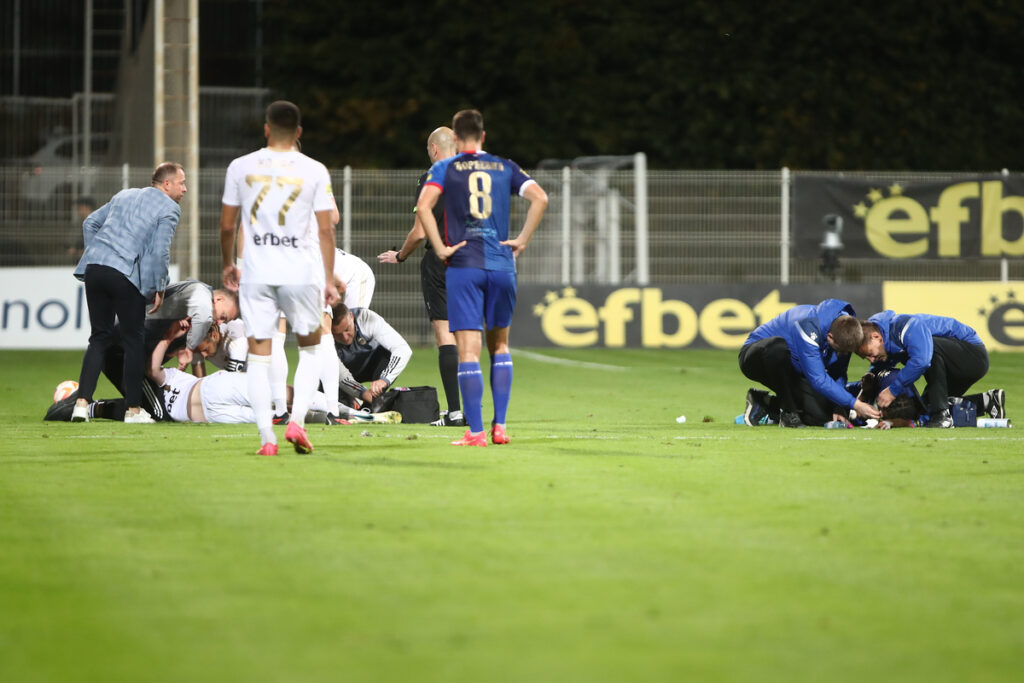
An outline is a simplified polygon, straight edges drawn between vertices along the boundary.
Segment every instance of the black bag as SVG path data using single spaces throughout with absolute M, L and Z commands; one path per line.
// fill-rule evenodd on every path
M 402 423 L 428 423 L 438 420 L 440 416 L 438 399 L 436 389 L 430 386 L 419 386 L 417 387 L 400 387 L 386 391 L 380 398 L 379 402 L 375 401 L 373 405 L 373 412 L 382 412 L 392 410 L 399 412 L 402 416 Z

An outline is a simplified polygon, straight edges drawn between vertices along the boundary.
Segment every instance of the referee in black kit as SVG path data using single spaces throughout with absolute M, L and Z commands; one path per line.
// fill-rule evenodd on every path
M 461 409 L 458 380 L 458 354 L 454 336 L 449 330 L 445 278 L 445 265 L 440 261 L 427 241 L 420 268 L 422 290 L 425 306 L 434 330 L 438 351 L 438 364 L 448 409 L 441 412 L 440 419 L 432 424 L 436 426 L 465 426 L 466 422 Z M 418 216 L 414 216 L 414 224 L 400 249 L 394 249 L 378 254 L 378 262 L 395 264 L 404 262 L 427 238 Z M 431 164 L 456 154 L 454 134 L 450 128 L 443 126 L 436 129 L 428 136 L 427 151 Z M 438 202 L 433 209 L 438 226 L 444 224 L 444 202 Z M 417 186 L 415 200 L 419 198 L 427 173 L 420 176 Z

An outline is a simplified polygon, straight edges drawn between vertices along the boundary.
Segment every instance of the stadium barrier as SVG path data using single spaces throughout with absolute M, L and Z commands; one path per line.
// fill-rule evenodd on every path
M 739 288 L 738 294 L 706 295 L 709 299 L 730 298 L 756 303 L 742 292 L 808 284 L 811 292 L 849 291 L 849 287 L 897 282 L 993 283 L 997 300 L 1003 300 L 1012 282 L 1024 281 L 1024 224 L 1019 174 L 836 173 L 773 171 L 646 171 L 646 191 L 638 194 L 634 170 L 613 171 L 566 168 L 531 172 L 551 198 L 544 221 L 518 265 L 522 294 L 519 316 L 535 306 L 525 294 L 534 284 L 545 293 L 570 286 L 581 292 L 587 287 L 626 288 L 697 286 Z M 371 264 L 378 282 L 372 305 L 414 345 L 430 345 L 434 339 L 420 295 L 418 253 L 401 265 L 378 265 L 376 255 L 401 243 L 411 226 L 415 187 L 421 170 L 342 169 L 330 171 L 342 217 L 337 232 L 338 244 Z M 147 185 L 151 168 L 60 169 L 64 179 L 44 201 L 24 189 L 35 169 L 0 166 L 0 267 L 55 267 L 69 275 L 77 260 L 73 245 L 82 234 L 72 203 L 86 182 L 100 203 L 122 187 Z M 198 278 L 215 285 L 220 279 L 219 219 L 224 169 L 202 169 L 189 176 L 189 190 L 199 194 L 200 231 L 194 243 L 186 230 L 179 230 L 172 246 L 172 259 L 187 276 L 189 264 L 198 263 Z M 639 267 L 636 196 L 646 196 L 647 265 Z M 913 255 L 881 253 L 873 244 L 908 245 Z M 5 339 L 15 318 L 22 324 L 20 304 L 9 306 Z M 513 202 L 513 230 L 523 220 L 526 202 Z M 0 288 L 4 300 L 17 301 L 23 288 Z M 45 324 L 54 325 L 58 311 L 54 304 L 42 313 Z M 688 304 L 699 314 L 707 304 L 698 297 Z M 39 300 L 65 299 L 66 293 L 56 292 Z M 832 192 L 836 183 L 850 189 L 847 195 Z M 687 300 L 667 292 L 662 300 Z M 919 305 L 900 306 L 899 310 L 922 310 Z M 816 294 L 799 301 L 817 301 L 824 297 Z M 515 343 L 527 344 L 518 330 Z

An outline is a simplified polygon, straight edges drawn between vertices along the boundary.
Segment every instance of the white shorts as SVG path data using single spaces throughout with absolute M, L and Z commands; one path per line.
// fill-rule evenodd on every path
M 249 337 L 259 340 L 271 339 L 278 330 L 279 312 L 283 312 L 295 333 L 299 335 L 308 335 L 321 326 L 321 308 L 323 304 L 323 289 L 318 285 L 290 285 L 242 284 L 239 290 L 239 308 Z
M 248 382 L 246 373 L 221 371 L 202 378 L 200 388 L 203 410 L 207 422 L 225 424 L 254 423 L 255 417 L 248 395 Z

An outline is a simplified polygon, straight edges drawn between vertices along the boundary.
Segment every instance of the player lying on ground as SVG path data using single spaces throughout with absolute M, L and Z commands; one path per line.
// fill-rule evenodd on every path
M 181 422 L 255 423 L 255 416 L 249 395 L 246 373 L 228 372 L 216 372 L 206 377 L 199 378 L 174 368 L 164 368 L 161 363 L 168 340 L 162 340 L 154 351 L 146 376 L 163 388 L 166 411 L 173 421 Z M 313 412 L 336 415 L 341 414 L 343 418 L 332 420 L 331 424 L 348 424 L 352 422 L 401 422 L 401 415 L 395 412 L 369 414 L 339 406 L 337 400 L 329 400 L 322 392 L 316 391 L 313 395 L 309 410 Z M 289 386 L 289 400 L 294 393 Z M 211 328 L 211 335 L 217 334 Z
M 879 419 L 865 420 L 853 417 L 848 421 L 836 405 L 834 419 L 858 426 L 872 426 L 882 429 L 919 426 L 929 423 L 929 411 L 914 385 L 904 386 L 898 384 L 896 371 L 883 370 L 876 373 L 868 372 L 859 381 L 847 384 L 846 390 L 859 401 L 878 407 L 881 414 Z M 1005 418 L 1005 390 L 993 389 L 983 393 L 960 397 L 948 397 L 950 409 L 955 405 L 965 403 L 974 404 L 977 414 L 997 418 Z M 750 388 L 747 397 L 747 411 L 744 417 L 748 425 L 776 424 L 778 413 L 772 413 L 773 398 L 768 392 Z M 877 397 L 887 391 L 891 395 L 884 406 L 879 405 Z
M 163 399 L 163 411 L 172 422 L 254 423 L 255 417 L 248 394 L 247 376 L 244 372 L 219 371 L 205 377 L 198 377 L 177 368 L 165 368 L 161 366 L 172 338 L 159 341 L 150 358 L 150 363 L 145 379 L 159 389 Z M 317 415 L 322 421 L 327 414 L 340 410 L 345 417 L 332 420 L 330 424 L 373 423 L 396 423 L 401 421 L 400 414 L 393 411 L 374 414 L 348 409 L 328 400 L 322 392 L 315 392 L 310 408 L 310 416 Z M 93 401 L 90 416 L 97 418 L 118 419 L 124 412 L 124 399 Z M 211 359 L 222 345 L 224 339 L 218 326 L 212 326 L 197 350 L 207 359 Z M 74 404 L 75 394 L 50 407 L 45 420 L 69 421 Z M 186 334 L 187 327 L 182 325 L 178 334 Z M 288 397 L 290 402 L 293 390 L 288 386 Z

